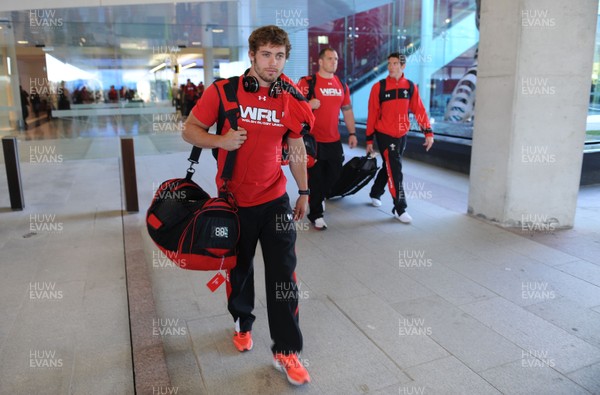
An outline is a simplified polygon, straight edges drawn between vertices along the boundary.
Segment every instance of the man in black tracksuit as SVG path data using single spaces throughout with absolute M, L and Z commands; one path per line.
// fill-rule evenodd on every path
M 384 193 L 386 181 L 393 199 L 394 207 L 392 211 L 401 223 L 410 223 L 413 219 L 406 211 L 407 205 L 403 187 L 402 160 L 402 155 L 406 145 L 407 133 L 411 127 L 408 114 L 409 109 L 414 115 L 425 136 L 425 148 L 427 152 L 434 143 L 433 133 L 424 107 L 419 95 L 417 87 L 405 77 L 403 72 L 406 65 L 406 57 L 398 53 L 393 53 L 388 56 L 388 65 L 389 77 L 373 85 L 370 93 L 366 133 L 367 137 L 367 153 L 374 153 L 373 141 L 376 137 L 378 147 L 383 156 L 383 165 L 376 177 L 370 193 L 373 206 L 378 207 L 382 204 L 379 197 Z

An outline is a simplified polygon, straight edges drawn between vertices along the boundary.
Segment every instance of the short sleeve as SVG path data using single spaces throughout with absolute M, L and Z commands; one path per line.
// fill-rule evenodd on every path
M 209 127 L 213 125 L 218 120 L 219 107 L 220 99 L 215 85 L 211 84 L 205 91 L 192 110 L 193 115 L 203 124 Z

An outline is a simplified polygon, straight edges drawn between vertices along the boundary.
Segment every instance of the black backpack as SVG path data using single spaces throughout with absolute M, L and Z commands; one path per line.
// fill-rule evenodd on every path
M 380 87 L 379 98 L 380 104 L 386 101 L 398 99 L 406 99 L 411 100 L 414 90 L 414 83 L 408 79 L 409 84 L 409 88 L 398 89 L 386 91 L 386 79 L 382 79 L 379 81 Z

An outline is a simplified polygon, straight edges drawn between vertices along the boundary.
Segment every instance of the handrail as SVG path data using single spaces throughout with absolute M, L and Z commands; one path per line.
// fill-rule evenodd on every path
M 386 70 L 388 60 L 384 60 L 379 63 L 367 69 L 363 67 L 352 68 L 351 73 L 346 73 L 344 77 L 351 91 L 355 91 L 367 85 L 380 76 L 380 70 Z M 450 28 L 454 24 L 471 15 L 476 14 L 476 6 L 473 4 L 468 7 L 460 9 L 453 17 L 449 24 L 441 26 L 434 30 L 433 38 L 437 38 Z M 409 47 L 405 45 L 401 49 L 399 45 L 393 45 L 396 40 L 393 35 L 388 41 L 377 50 L 374 49 L 375 54 L 372 56 L 377 56 L 386 57 L 392 51 L 391 48 L 398 48 L 399 52 L 406 53 Z M 414 37 L 411 43 L 411 50 L 415 52 L 419 50 L 421 43 L 420 37 Z M 406 30 L 411 31 L 413 26 L 420 24 L 420 20 L 415 22 L 414 25 L 407 28 Z M 383 48 L 389 49 L 385 54 L 381 54 Z

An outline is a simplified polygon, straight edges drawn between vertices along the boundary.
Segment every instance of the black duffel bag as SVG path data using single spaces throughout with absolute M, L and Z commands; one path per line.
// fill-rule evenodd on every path
M 160 185 L 147 212 L 146 221 L 149 235 L 166 257 L 182 268 L 190 270 L 212 270 L 231 269 L 236 265 L 237 245 L 239 238 L 239 222 L 236 205 L 232 195 L 227 191 L 227 183 L 231 178 L 236 151 L 229 152 L 222 175 L 224 186 L 219 192 L 219 197 L 213 198 L 191 179 L 194 172 L 193 165 L 197 163 L 202 149 L 194 147 L 189 159 L 191 163 L 185 178 L 171 179 L 164 182 Z
M 368 155 L 367 156 L 355 157 L 348 161 L 343 167 L 340 177 L 334 185 L 327 197 L 328 198 L 343 197 L 354 194 L 367 185 L 376 174 L 378 169 L 376 157 Z

